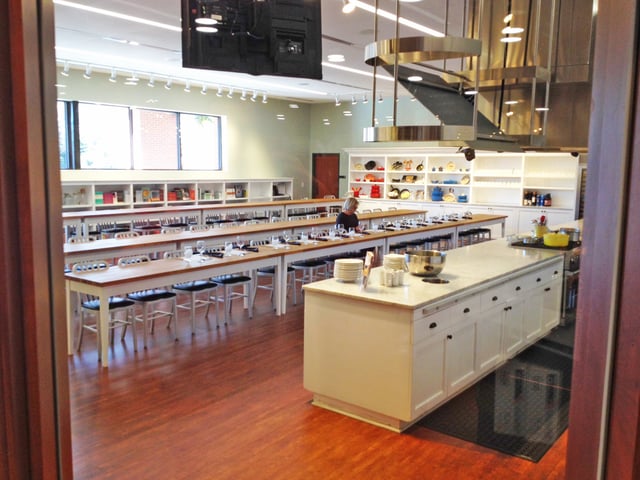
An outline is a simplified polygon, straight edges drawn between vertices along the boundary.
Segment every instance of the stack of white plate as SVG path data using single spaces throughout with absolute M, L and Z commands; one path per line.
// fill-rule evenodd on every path
M 383 265 L 386 269 L 397 270 L 405 270 L 405 256 L 401 254 L 388 254 L 384 256 Z
M 343 258 L 345 259 L 336 259 L 334 263 L 334 278 L 344 282 L 357 282 L 362 278 L 363 268 L 363 260 L 359 259 Z

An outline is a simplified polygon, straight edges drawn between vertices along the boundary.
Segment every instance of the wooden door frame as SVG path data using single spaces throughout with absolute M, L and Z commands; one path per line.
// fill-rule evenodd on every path
M 638 79 L 638 5 L 630 0 L 605 0 L 599 2 L 595 44 L 594 71 L 589 139 L 589 156 L 579 299 L 578 304 L 567 454 L 567 479 L 638 478 L 640 457 L 639 430 L 640 410 L 637 388 L 640 370 L 640 358 L 637 346 L 640 326 L 637 295 L 639 285 L 636 279 L 640 260 L 636 245 L 640 227 L 640 142 L 640 113 Z
M 0 413 L 6 421 L 0 439 L 0 477 L 10 479 L 53 479 L 72 478 L 71 443 L 66 342 L 66 327 L 62 248 L 61 193 L 59 165 L 56 102 L 53 3 L 40 0 L 10 0 L 0 4 L 0 35 L 3 40 L 0 53 L 0 157 L 2 164 L 0 175 L 0 233 L 3 264 L 0 293 L 0 364 L 3 380 L 0 386 Z

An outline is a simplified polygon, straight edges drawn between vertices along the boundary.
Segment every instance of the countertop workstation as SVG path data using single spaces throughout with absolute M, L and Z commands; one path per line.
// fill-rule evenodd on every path
M 345 282 L 332 278 L 304 286 L 305 298 L 304 385 L 313 395 L 313 404 L 397 431 L 401 431 L 539 339 L 559 324 L 562 287 L 563 253 L 553 250 L 524 249 L 511 247 L 505 239 L 499 239 L 447 251 L 445 267 L 438 278 L 448 283 L 426 283 L 422 277 L 405 274 L 402 286 L 381 286 L 381 267 L 372 269 L 366 289 L 358 282 Z

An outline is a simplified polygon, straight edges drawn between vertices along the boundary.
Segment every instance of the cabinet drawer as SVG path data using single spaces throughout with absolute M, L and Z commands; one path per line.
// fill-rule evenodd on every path
M 544 268 L 532 273 L 525 275 L 523 279 L 523 282 L 527 290 L 544 285 L 558 278 L 561 278 L 563 274 L 563 267 L 562 263 L 557 263 L 555 264 Z
M 436 335 L 446 329 L 461 322 L 467 321 L 477 316 L 480 312 L 480 308 L 481 300 L 479 295 L 474 295 L 449 304 L 445 305 L 438 309 L 424 310 L 425 315 L 415 320 L 413 324 L 413 332 L 412 339 L 414 344 L 426 338 Z
M 507 300 L 513 296 L 511 293 L 512 288 L 511 282 L 507 282 L 490 288 L 485 292 L 479 294 L 481 301 L 481 310 L 484 311 L 506 302 Z

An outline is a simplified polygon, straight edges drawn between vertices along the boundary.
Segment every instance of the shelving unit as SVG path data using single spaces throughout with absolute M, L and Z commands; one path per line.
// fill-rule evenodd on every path
M 563 208 L 575 208 L 575 196 L 578 186 L 578 159 L 568 153 L 500 153 L 478 152 L 474 161 L 468 162 L 461 154 L 397 149 L 384 153 L 349 151 L 349 189 L 353 192 L 358 191 L 360 198 L 372 198 L 419 201 L 434 201 L 434 190 L 454 194 L 442 200 L 457 203 L 468 203 L 518 206 L 522 205 L 524 191 L 531 190 L 545 194 L 549 193 L 553 198 L 553 206 Z
M 530 152 L 516 153 L 476 152 L 474 161 L 467 161 L 462 154 L 452 149 L 393 149 L 349 149 L 349 192 L 357 192 L 365 208 L 374 207 L 376 203 L 387 204 L 391 203 L 399 207 L 421 208 L 435 213 L 441 211 L 475 210 L 496 207 L 504 207 L 512 213 L 509 223 L 514 230 L 531 221 L 531 217 L 543 209 L 547 212 L 552 212 L 551 219 L 559 223 L 575 219 L 579 177 L 579 158 L 568 153 L 561 152 L 547 153 Z M 551 196 L 552 206 L 523 206 L 523 197 L 528 192 Z M 517 220 L 518 211 L 529 209 L 529 214 L 523 213 L 521 222 Z
M 62 181 L 62 203 L 63 211 L 75 211 L 117 209 L 130 209 L 158 207 L 234 205 L 252 202 L 267 202 L 291 199 L 293 190 L 293 178 L 278 178 L 274 179 L 242 180 L 155 181 L 151 182 L 138 181 L 126 182 L 102 181 Z

